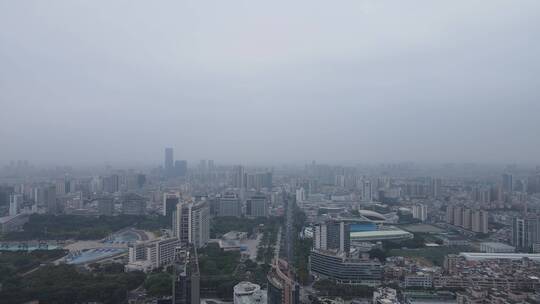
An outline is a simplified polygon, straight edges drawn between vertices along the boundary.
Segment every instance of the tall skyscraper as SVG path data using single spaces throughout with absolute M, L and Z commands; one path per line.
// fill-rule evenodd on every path
M 197 250 L 192 246 L 187 247 L 180 247 L 176 248 L 174 265 L 173 268 L 173 293 L 172 304 L 200 304 L 200 277 L 197 254 Z
M 427 217 L 427 206 L 423 204 L 417 204 L 412 206 L 412 210 L 413 218 L 421 220 L 422 222 L 426 221 Z
M 530 216 L 532 217 L 517 217 L 513 219 L 512 228 L 512 245 L 519 249 L 523 251 L 528 251 L 532 249 L 534 244 L 540 244 L 540 217 Z
M 173 175 L 174 167 L 174 163 L 173 148 L 165 148 L 165 155 L 164 168 L 166 176 L 170 177 Z
M 238 165 L 233 167 L 233 187 L 238 188 L 245 188 L 247 183 L 245 173 L 243 166 Z
M 441 196 L 442 180 L 443 179 L 437 178 L 432 178 L 430 181 L 430 186 L 431 196 L 434 198 L 440 197 Z
M 504 173 L 502 176 L 502 181 L 503 191 L 507 192 L 508 193 L 512 193 L 513 191 L 513 175 L 509 173 Z
M 47 209 L 47 213 L 51 214 L 55 214 L 59 211 L 58 210 L 56 195 L 56 186 L 52 185 L 54 186 L 49 186 L 44 188 L 44 196 L 46 204 Z
M 363 183 L 362 194 L 363 192 L 363 201 L 370 202 L 373 200 L 372 187 L 371 181 L 369 180 L 364 180 Z
M 9 198 L 9 215 L 12 216 L 18 215 L 21 207 L 22 207 L 23 199 L 23 195 L 19 194 L 11 194 Z

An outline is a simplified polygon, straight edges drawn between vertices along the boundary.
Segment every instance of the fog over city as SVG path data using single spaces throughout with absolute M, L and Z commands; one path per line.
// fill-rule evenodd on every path
M 37 164 L 81 164 L 112 162 L 162 163 L 164 147 L 172 146 L 178 159 L 215 159 L 222 162 L 305 162 L 313 159 L 332 162 L 369 162 L 392 161 L 441 162 L 536 163 L 540 154 L 540 1 L 361 1 L 193 1 L 16 1 L 0 0 L 0 164 L 23 158 Z

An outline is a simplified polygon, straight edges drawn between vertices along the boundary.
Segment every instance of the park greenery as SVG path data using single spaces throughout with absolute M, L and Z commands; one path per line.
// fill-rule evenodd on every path
M 118 230 L 129 227 L 133 227 L 139 229 L 153 231 L 170 227 L 171 223 L 165 216 L 137 216 L 133 215 L 105 216 L 94 217 L 74 215 L 62 215 L 32 214 L 29 219 L 28 223 L 24 224 L 24 231 L 12 232 L 2 236 L 2 239 L 8 241 L 18 241 L 42 239 L 52 240 L 50 239 L 61 240 L 71 239 L 80 240 L 94 240 L 103 238 Z
M 239 251 L 224 251 L 216 244 L 212 243 L 203 248 L 198 251 L 199 267 L 201 278 L 201 294 L 211 297 L 216 296 L 222 299 L 231 299 L 232 295 L 231 291 L 234 286 L 242 281 L 250 281 L 258 284 L 262 286 L 266 285 L 266 274 L 268 273 L 270 266 L 266 264 L 258 264 L 248 259 L 242 260 Z
M 274 256 L 275 245 L 277 240 L 279 228 L 282 223 L 281 218 L 273 218 L 267 222 L 262 229 L 263 234 L 258 245 L 256 258 L 257 262 L 265 264 L 271 264 L 272 260 Z
M 295 268 L 297 279 L 299 283 L 304 285 L 308 283 L 310 279 L 309 270 L 309 257 L 311 249 L 313 245 L 312 239 L 304 239 L 299 237 L 305 225 L 306 221 L 306 215 L 301 209 L 296 206 L 294 209 L 293 220 L 293 234 L 295 237 L 293 238 L 294 254 L 294 259 L 293 264 Z
M 37 300 L 41 303 L 53 303 L 64 304 L 93 302 L 106 303 L 120 303 L 124 302 L 128 291 L 136 288 L 144 282 L 145 274 L 141 272 L 118 273 L 116 272 L 110 273 L 104 272 L 90 273 L 86 273 L 78 271 L 75 266 L 62 264 L 58 266 L 45 266 L 23 277 L 19 276 L 11 276 L 3 282 L 0 294 L 1 303 L 23 303 L 28 301 Z
M 173 285 L 172 275 L 166 272 L 158 272 L 156 273 L 152 273 L 147 276 L 144 282 L 144 287 L 147 291 L 148 295 L 157 297 L 170 296 L 172 293 L 172 283 Z
M 281 219 L 273 217 L 271 218 L 260 217 L 251 219 L 252 218 L 241 218 L 229 216 L 224 217 L 216 217 L 212 219 L 210 231 L 210 238 L 220 238 L 224 234 L 228 232 L 233 231 L 246 232 L 250 237 L 263 225 L 267 225 L 279 220 Z
M 64 250 L 57 249 L 59 250 L 37 250 L 29 252 L 21 251 L 0 251 L 0 283 L 2 284 L 7 280 L 17 275 L 19 275 L 29 271 L 39 266 L 44 263 L 50 262 L 64 256 L 67 252 Z

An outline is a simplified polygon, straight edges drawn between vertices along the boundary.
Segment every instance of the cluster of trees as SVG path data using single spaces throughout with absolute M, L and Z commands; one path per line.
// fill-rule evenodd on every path
M 158 230 L 162 228 L 170 227 L 171 223 L 166 216 L 136 216 L 132 215 L 106 216 L 93 217 L 74 215 L 58 215 L 34 214 L 29 217 L 29 222 L 24 225 L 24 231 L 8 233 L 3 238 L 6 240 L 21 240 L 44 239 L 58 239 L 62 240 L 66 239 L 89 240 L 101 239 L 114 232 L 123 228 L 130 227 L 146 230 Z
M 224 234 L 231 231 L 236 231 L 245 232 L 251 236 L 256 229 L 261 225 L 266 225 L 270 222 L 278 220 L 277 218 L 267 218 L 261 217 L 252 219 L 248 218 L 240 218 L 228 216 L 224 217 L 216 217 L 212 219 L 210 230 L 210 238 L 219 238 Z
M 241 260 L 239 251 L 232 251 L 226 252 L 220 249 L 217 244 L 212 243 L 203 248 L 198 251 L 199 267 L 201 278 L 201 294 L 210 297 L 218 297 L 222 299 L 232 299 L 232 290 L 235 285 L 242 281 L 250 281 L 258 284 L 264 287 L 266 283 L 266 276 L 270 268 L 268 264 L 254 262 L 248 259 L 244 261 Z
M 310 279 L 309 270 L 309 257 L 311 249 L 313 245 L 313 239 L 303 239 L 299 237 L 305 225 L 306 221 L 306 215 L 300 208 L 296 207 L 294 210 L 293 221 L 293 226 L 295 238 L 294 239 L 294 259 L 293 263 L 296 271 L 297 279 L 300 284 L 305 284 L 309 283 Z
M 209 243 L 205 248 L 201 248 L 198 253 L 199 268 L 201 275 L 211 276 L 212 275 L 229 275 L 233 274 L 240 260 L 240 253 L 237 251 L 231 251 L 225 252 L 220 249 L 218 244 L 214 243 Z
M 3 287 L 0 293 L 0 299 L 6 303 L 20 303 L 35 300 L 45 303 L 54 303 L 65 304 L 90 302 L 111 303 L 120 303 L 124 302 L 128 291 L 136 288 L 144 282 L 145 274 L 141 272 L 119 273 L 109 273 L 105 272 L 93 273 L 85 273 L 79 272 L 73 265 L 60 265 L 58 266 L 47 266 L 40 268 L 36 271 L 24 277 L 17 276 L 11 277 L 3 282 Z
M 275 244 L 277 240 L 277 234 L 280 226 L 282 222 L 281 218 L 273 218 L 267 222 L 263 229 L 263 235 L 258 245 L 256 258 L 257 262 L 261 263 L 270 264 L 274 256 L 274 252 Z
M 152 273 L 147 276 L 144 283 L 144 287 L 147 291 L 148 295 L 157 297 L 170 296 L 172 295 L 172 289 L 173 279 L 172 275 L 166 272 L 160 272 L 156 273 Z
M 18 252 L 4 251 L 0 252 L 0 283 L 4 283 L 4 281 L 17 275 L 28 271 L 38 266 L 43 263 L 58 259 L 67 254 L 67 251 L 58 249 L 60 250 L 37 250 L 29 252 L 25 252 L 17 251 Z

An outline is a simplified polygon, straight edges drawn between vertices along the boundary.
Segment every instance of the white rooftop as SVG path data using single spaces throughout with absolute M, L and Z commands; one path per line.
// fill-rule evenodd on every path
M 462 252 L 458 254 L 468 260 L 477 261 L 477 260 L 498 259 L 504 259 L 519 260 L 523 258 L 528 258 L 536 261 L 540 261 L 540 254 L 535 254 L 513 253 L 487 253 L 467 252 Z

